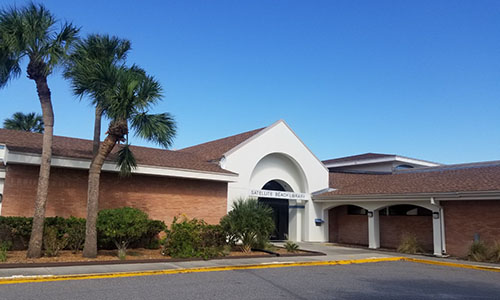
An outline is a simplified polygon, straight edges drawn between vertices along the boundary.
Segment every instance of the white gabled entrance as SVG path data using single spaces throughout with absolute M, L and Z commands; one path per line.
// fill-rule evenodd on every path
M 220 164 L 222 168 L 238 174 L 238 179 L 228 184 L 228 210 L 232 208 L 232 204 L 236 199 L 252 197 L 265 199 L 274 206 L 281 216 L 280 220 L 288 218 L 288 229 L 284 229 L 282 222 L 278 224 L 281 228 L 279 234 L 282 238 L 284 232 L 288 231 L 288 239 L 296 241 L 323 241 L 326 233 L 324 225 L 316 226 L 315 219 L 321 217 L 321 207 L 311 201 L 311 193 L 328 188 L 328 171 L 321 162 L 303 143 L 288 126 L 284 121 L 278 121 L 227 152 L 221 160 Z M 265 189 L 266 184 L 274 181 L 280 183 L 279 192 Z M 284 216 L 288 209 L 288 216 Z

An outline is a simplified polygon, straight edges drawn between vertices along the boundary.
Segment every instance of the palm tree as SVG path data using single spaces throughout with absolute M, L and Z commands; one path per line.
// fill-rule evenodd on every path
M 40 133 L 44 133 L 44 125 L 43 121 L 42 116 L 33 112 L 31 113 L 25 114 L 21 112 L 16 112 L 9 118 L 5 119 L 3 125 L 5 129 L 19 130 L 23 131 Z
M 176 132 L 176 126 L 173 118 L 169 113 L 149 114 L 149 109 L 161 99 L 161 86 L 153 77 L 149 76 L 141 69 L 135 66 L 129 68 L 124 66 L 111 66 L 107 71 L 111 79 L 105 90 L 94 89 L 95 84 L 91 84 L 89 88 L 92 94 L 99 95 L 106 98 L 106 108 L 104 113 L 110 120 L 105 139 L 99 146 L 99 150 L 93 158 L 89 169 L 86 230 L 86 234 L 83 257 L 93 258 L 97 256 L 97 238 L 96 225 L 98 209 L 100 172 L 104 163 L 117 144 L 124 143 L 117 152 L 116 162 L 122 176 L 129 175 L 136 166 L 135 159 L 128 142 L 129 128 L 129 123 L 136 136 L 156 143 L 163 147 L 167 148 L 171 145 Z M 99 78 L 98 75 L 92 78 Z
M 113 36 L 105 35 L 91 34 L 85 39 L 77 42 L 68 61 L 64 74 L 66 78 L 71 80 L 71 82 L 74 94 L 80 97 L 89 96 L 92 104 L 95 106 L 95 115 L 93 145 L 93 157 L 97 154 L 100 145 L 101 127 L 101 122 L 102 116 L 107 107 L 106 97 L 104 93 L 111 88 L 114 83 L 114 78 L 110 78 L 110 70 L 116 65 L 123 65 L 131 46 L 130 41 Z
M 47 199 L 52 151 L 52 146 L 54 119 L 50 90 L 47 83 L 47 78 L 52 72 L 63 60 L 71 43 L 77 39 L 78 29 L 69 23 L 62 24 L 60 29 L 56 28 L 56 19 L 44 6 L 31 3 L 25 7 L 21 8 L 12 7 L 0 10 L 0 47 L 1 51 L 0 58 L 0 87 L 5 86 L 9 79 L 19 76 L 21 72 L 20 63 L 24 57 L 28 59 L 27 72 L 28 78 L 35 82 L 41 106 L 45 130 L 43 136 L 42 152 L 32 229 L 27 256 L 32 258 L 41 256 L 41 252 L 46 203 Z

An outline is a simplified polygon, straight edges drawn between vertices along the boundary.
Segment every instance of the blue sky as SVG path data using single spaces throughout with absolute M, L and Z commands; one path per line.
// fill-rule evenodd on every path
M 165 91 L 164 101 L 156 108 L 157 112 L 169 111 L 176 117 L 179 129 L 173 149 L 179 148 L 269 125 L 283 118 L 320 159 L 370 152 L 391 153 L 446 163 L 455 163 L 500 159 L 500 1 L 287 1 L 283 0 L 251 1 L 89 1 L 42 1 L 58 18 L 71 21 L 82 28 L 82 36 L 91 33 L 107 33 L 131 40 L 133 49 L 127 61 L 140 65 L 161 82 Z M 68 84 L 57 71 L 49 79 L 56 117 L 55 134 L 86 138 L 92 138 L 93 110 L 85 100 L 80 101 L 72 95 Z M 0 120 L 17 111 L 40 111 L 34 84 L 23 76 L 0 90 Z M 22 5 L 26 1 L 2 1 L 3 5 Z M 148 145 L 137 139 L 132 142 L 137 145 Z

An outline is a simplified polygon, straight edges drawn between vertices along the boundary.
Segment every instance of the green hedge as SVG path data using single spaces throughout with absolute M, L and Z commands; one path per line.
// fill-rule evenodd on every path
M 28 246 L 32 227 L 32 217 L 6 217 L 0 216 L 0 242 L 9 242 L 11 245 L 10 250 L 26 250 Z M 69 249 L 75 251 L 79 250 L 83 245 L 85 233 L 85 219 L 73 217 L 66 218 L 58 217 L 47 217 L 45 220 L 45 231 L 49 228 L 55 228 L 58 238 L 63 238 L 63 236 L 68 239 L 68 243 L 65 249 Z M 158 234 L 166 228 L 164 222 L 159 220 L 147 220 L 147 231 L 139 238 L 135 240 L 131 243 L 131 248 L 159 248 L 160 244 L 158 238 Z M 114 249 L 115 247 L 113 243 L 104 237 L 98 239 L 98 245 L 100 249 Z

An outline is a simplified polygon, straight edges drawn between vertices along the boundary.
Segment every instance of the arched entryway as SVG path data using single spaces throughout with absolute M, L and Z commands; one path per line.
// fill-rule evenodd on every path
M 405 235 L 410 235 L 415 237 L 424 251 L 431 252 L 433 251 L 433 226 L 432 211 L 426 208 L 414 205 L 406 204 L 398 204 L 379 209 L 380 247 L 384 248 L 395 249 L 399 246 L 402 240 Z
M 258 198 L 259 202 L 270 206 L 273 211 L 273 218 L 275 222 L 275 229 L 271 236 L 271 240 L 286 240 L 288 236 L 289 218 L 289 199 L 285 199 L 267 198 L 261 197 Z M 285 182 L 277 180 L 271 180 L 262 187 L 262 190 L 286 191 L 290 191 L 290 188 Z
M 368 225 L 367 210 L 361 207 L 354 205 L 340 205 L 342 206 L 337 206 L 328 210 L 328 219 L 329 241 L 335 243 L 368 246 Z

